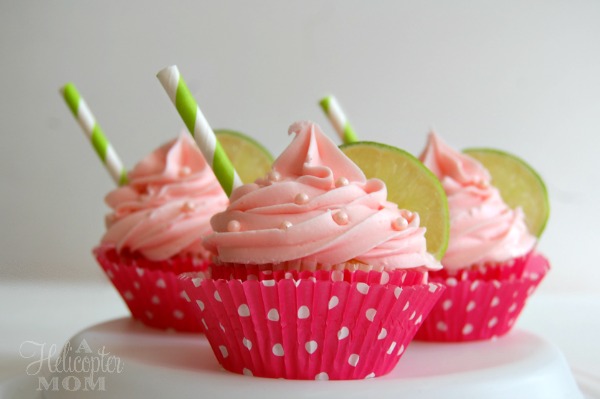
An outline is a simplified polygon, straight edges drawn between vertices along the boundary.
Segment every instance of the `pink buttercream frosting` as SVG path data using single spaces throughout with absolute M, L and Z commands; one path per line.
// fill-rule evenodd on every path
M 395 269 L 418 268 L 436 270 L 442 267 L 426 250 L 425 229 L 419 226 L 419 215 L 398 209 L 396 205 L 387 201 L 387 188 L 381 180 L 366 178 L 361 170 L 337 148 L 335 144 L 323 134 L 318 126 L 309 122 L 298 122 L 290 127 L 289 134 L 295 134 L 294 140 L 274 163 L 273 168 L 267 177 L 241 187 L 233 192 L 227 210 L 214 216 L 211 221 L 215 233 L 205 238 L 205 246 L 216 254 L 221 263 L 274 264 L 291 261 L 304 261 L 329 266 L 351 261 L 356 261 L 390 270 Z
M 213 214 L 226 208 L 228 200 L 206 161 L 189 134 L 183 132 L 177 139 L 173 140 L 157 149 L 137 164 L 133 170 L 128 174 L 129 184 L 114 190 L 107 195 L 105 201 L 114 211 L 106 217 L 107 231 L 102 240 L 102 244 L 114 244 L 118 251 L 126 251 L 139 254 L 151 260 L 163 260 L 178 255 L 197 255 L 203 257 L 210 256 L 202 244 L 202 238 L 213 231 L 210 227 L 210 218 Z
M 489 172 L 476 160 L 449 147 L 435 133 L 431 133 L 426 147 L 420 157 L 421 161 L 439 178 L 447 195 L 450 215 L 450 237 L 448 247 L 442 262 L 443 266 L 450 271 L 469 267 L 476 264 L 493 263 L 501 263 L 526 254 L 536 245 L 536 239 L 528 232 L 521 208 L 512 209 L 507 206 L 497 189 L 491 185 Z

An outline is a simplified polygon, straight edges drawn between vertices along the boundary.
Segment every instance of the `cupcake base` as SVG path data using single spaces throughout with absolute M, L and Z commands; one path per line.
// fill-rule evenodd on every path
M 343 274 L 348 280 L 338 280 L 333 271 L 318 271 L 313 273 L 304 271 L 298 280 L 284 274 L 280 280 L 275 273 L 269 279 L 221 280 L 194 278 L 190 277 L 185 280 L 185 291 L 198 308 L 198 316 L 218 362 L 226 369 L 235 373 L 261 377 L 293 379 L 362 379 L 385 375 L 395 367 L 416 332 L 443 290 L 442 286 L 434 283 L 422 284 L 423 274 L 400 273 L 358 272 Z M 408 276 L 417 276 L 419 283 L 411 280 Z M 411 284 L 402 285 L 407 279 Z
M 198 333 L 202 332 L 202 328 L 194 314 L 195 310 L 185 292 L 179 274 L 189 272 L 200 273 L 206 271 L 209 265 L 208 261 L 190 257 L 173 258 L 165 261 L 155 262 L 136 256 L 118 254 L 113 246 L 98 246 L 93 252 L 99 264 L 128 307 L 133 317 L 148 326 L 159 329 Z
M 491 268 L 473 269 L 469 271 L 451 275 L 444 270 L 430 273 L 430 281 L 445 285 L 446 289 L 415 336 L 417 340 L 445 342 L 456 342 L 485 340 L 504 335 L 513 327 L 528 298 L 535 290 L 550 268 L 548 260 L 539 253 L 533 252 L 523 257 L 513 260 L 510 265 L 501 265 Z

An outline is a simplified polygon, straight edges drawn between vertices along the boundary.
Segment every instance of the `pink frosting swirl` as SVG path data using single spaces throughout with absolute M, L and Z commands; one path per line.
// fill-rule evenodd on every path
M 528 231 L 524 219 L 524 214 L 520 208 L 510 209 L 502 199 L 498 190 L 490 184 L 490 173 L 476 160 L 449 147 L 436 134 L 431 133 L 426 147 L 420 157 L 421 161 L 439 178 L 447 195 L 450 214 L 450 237 L 448 247 L 442 262 L 443 266 L 450 271 L 469 267 L 475 264 L 492 263 L 500 263 L 524 255 L 535 246 L 536 240 Z
M 318 126 L 309 122 L 300 122 L 290 126 L 289 134 L 296 134 L 294 140 L 275 162 L 267 178 L 242 186 L 233 192 L 227 210 L 214 216 L 211 221 L 215 233 L 205 238 L 205 246 L 216 254 L 222 263 L 266 264 L 301 260 L 330 266 L 353 260 L 387 269 L 410 268 L 438 269 L 442 266 L 426 251 L 425 229 L 419 226 L 419 215 L 399 210 L 395 204 L 387 201 L 387 188 L 379 179 L 366 179 L 361 170 L 337 148 L 335 144 L 323 134 Z
M 129 184 L 114 190 L 107 195 L 105 201 L 114 211 L 106 217 L 107 231 L 102 240 L 102 244 L 114 244 L 118 251 L 138 253 L 151 260 L 163 260 L 178 255 L 196 255 L 204 257 L 209 256 L 202 244 L 202 237 L 212 232 L 210 225 L 210 217 L 227 206 L 228 200 L 209 166 L 189 134 L 183 132 L 177 139 L 173 140 L 157 149 L 137 164 L 133 170 L 128 174 Z

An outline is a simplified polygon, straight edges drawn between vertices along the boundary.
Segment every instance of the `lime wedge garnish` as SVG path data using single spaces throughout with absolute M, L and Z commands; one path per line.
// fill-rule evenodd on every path
M 492 179 L 491 184 L 498 188 L 503 199 L 510 208 L 521 207 L 525 215 L 525 222 L 531 234 L 540 237 L 546 225 L 549 215 L 549 200 L 545 184 L 536 171 L 524 161 L 516 156 L 499 150 L 483 148 L 473 148 L 462 151 L 480 162 L 488 169 Z
M 270 171 L 273 160 L 273 157 L 267 149 L 255 140 L 244 134 L 234 131 L 221 129 L 215 131 L 216 136 L 232 163 L 243 183 L 252 183 L 257 179 L 263 177 Z
M 421 225 L 427 228 L 426 234 L 427 250 L 439 260 L 443 257 L 447 247 L 449 235 L 449 216 L 447 200 L 444 190 L 437 177 L 416 158 L 407 152 L 392 146 L 371 142 L 356 142 L 340 146 L 343 152 L 362 169 L 367 178 L 377 178 L 385 182 L 388 192 L 388 200 L 397 204 L 400 208 L 419 213 Z

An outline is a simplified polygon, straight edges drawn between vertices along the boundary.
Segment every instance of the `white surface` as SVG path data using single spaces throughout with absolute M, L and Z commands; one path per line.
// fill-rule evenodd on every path
M 522 331 L 517 331 L 502 340 L 456 345 L 412 342 L 397 367 L 389 374 L 380 378 L 361 381 L 300 381 L 254 378 L 222 371 L 216 362 L 206 338 L 202 335 L 168 333 L 150 329 L 128 318 L 110 321 L 91 327 L 76 335 L 70 342 L 73 348 L 78 348 L 84 340 L 93 352 L 103 347 L 123 363 L 122 373 L 98 373 L 97 377 L 105 377 L 105 391 L 71 392 L 64 389 L 43 392 L 48 399 L 85 398 L 111 398 L 125 393 L 131 398 L 163 397 L 194 398 L 199 396 L 217 399 L 236 399 L 260 396 L 264 399 L 288 398 L 293 399 L 307 398 L 326 399 L 365 398 L 372 394 L 382 399 L 403 397 L 460 399 L 469 398 L 506 399 L 546 399 L 583 398 L 561 353 L 553 346 L 536 336 Z M 82 380 L 90 373 L 54 373 L 61 382 L 72 374 Z M 71 361 L 83 355 L 72 350 L 67 358 Z M 32 387 L 38 386 L 36 377 L 30 381 Z
M 2 335 L 0 342 L 0 398 L 38 398 L 40 393 L 32 392 L 25 371 L 30 361 L 19 356 L 19 349 L 24 341 L 35 341 L 59 347 L 78 331 L 96 323 L 127 315 L 127 311 L 117 293 L 108 283 L 83 285 L 55 284 L 38 285 L 28 284 L 4 284 L 0 285 L 0 301 L 8 310 L 0 320 Z M 540 295 L 536 294 L 530 299 L 522 316 L 517 323 L 516 328 L 538 335 L 557 346 L 565 356 L 586 398 L 600 398 L 600 348 L 597 342 L 597 332 L 600 328 L 600 295 Z
M 546 178 L 552 203 L 552 217 L 540 245 L 555 267 L 540 289 L 545 292 L 597 292 L 600 268 L 590 267 L 600 235 L 600 170 L 595 149 L 600 148 L 600 2 L 592 0 L 418 1 L 297 0 L 148 2 L 139 0 L 110 4 L 59 0 L 48 2 L 0 1 L 0 48 L 3 54 L 0 81 L 0 180 L 3 190 L 0 200 L 2 278 L 48 280 L 82 279 L 100 281 L 102 277 L 89 252 L 103 234 L 104 194 L 114 186 L 57 91 L 67 81 L 75 82 L 127 167 L 179 132 L 183 124 L 154 75 L 165 66 L 177 64 L 212 126 L 238 129 L 251 134 L 277 154 L 288 144 L 287 127 L 297 119 L 314 119 L 334 134 L 316 102 L 323 94 L 336 94 L 358 134 L 365 139 L 384 141 L 418 153 L 424 145 L 426 132 L 432 126 L 455 147 L 490 146 L 512 151 L 528 160 Z

